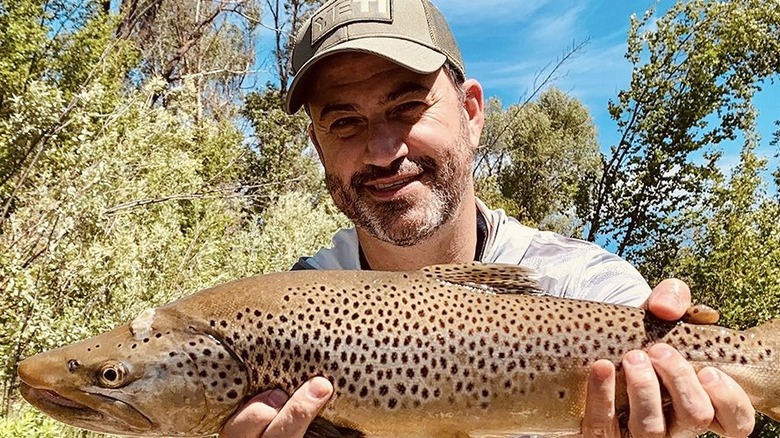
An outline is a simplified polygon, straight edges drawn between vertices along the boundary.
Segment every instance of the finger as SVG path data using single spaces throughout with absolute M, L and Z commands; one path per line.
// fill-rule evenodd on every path
M 303 437 L 309 425 L 328 401 L 333 391 L 333 386 L 328 380 L 322 377 L 316 377 L 303 384 L 292 396 L 271 422 L 263 435 L 263 438 L 288 438 Z
M 235 414 L 231 417 L 223 427 L 220 433 L 220 438 L 255 438 L 259 437 L 261 433 L 271 422 L 288 399 L 288 397 L 282 390 L 271 390 L 260 394 L 254 397 Z
M 617 418 L 615 414 L 615 368 L 612 362 L 605 360 L 599 360 L 593 364 L 588 378 L 585 409 L 584 417 L 582 423 L 582 438 L 595 438 L 620 437 Z
M 665 344 L 656 344 L 647 351 L 656 372 L 661 379 L 671 398 L 673 411 L 670 417 L 668 428 L 671 437 L 692 437 L 704 432 L 709 428 L 714 419 L 715 411 L 709 396 L 702 386 L 692 365 L 675 349 Z
M 747 394 L 733 379 L 721 371 L 714 368 L 703 368 L 697 375 L 704 389 L 709 396 L 715 411 L 715 421 L 709 429 L 723 436 L 736 437 L 747 437 L 752 431 L 755 424 L 755 411 Z
M 676 320 L 682 317 L 691 304 L 691 294 L 690 289 L 687 284 L 680 280 L 676 279 L 665 279 L 654 288 L 647 301 L 644 306 L 655 316 L 662 319 L 671 321 Z
M 660 383 L 647 354 L 639 349 L 627 353 L 622 362 L 625 374 L 629 404 L 629 421 L 628 426 L 632 436 L 652 438 L 660 438 L 666 436 L 666 424 L 663 412 Z

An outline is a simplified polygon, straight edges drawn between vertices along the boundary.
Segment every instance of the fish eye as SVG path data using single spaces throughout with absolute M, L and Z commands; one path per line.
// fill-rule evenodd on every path
M 123 364 L 116 361 L 109 361 L 102 365 L 98 373 L 98 380 L 101 385 L 110 388 L 116 388 L 122 386 L 124 383 L 124 379 L 127 373 Z

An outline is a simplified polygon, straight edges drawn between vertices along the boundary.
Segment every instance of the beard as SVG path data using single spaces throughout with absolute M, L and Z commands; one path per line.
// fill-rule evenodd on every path
M 348 184 L 340 178 L 326 171 L 326 185 L 337 207 L 357 226 L 379 240 L 398 246 L 407 247 L 416 245 L 426 240 L 453 218 L 461 206 L 463 194 L 468 190 L 471 183 L 471 165 L 474 157 L 468 142 L 465 121 L 461 121 L 460 134 L 453 144 L 445 148 L 439 162 L 429 156 L 413 157 L 402 157 L 385 167 L 369 165 L 352 176 Z M 388 201 L 378 201 L 372 198 L 365 184 L 376 179 L 392 177 L 401 175 L 416 175 L 428 190 Z

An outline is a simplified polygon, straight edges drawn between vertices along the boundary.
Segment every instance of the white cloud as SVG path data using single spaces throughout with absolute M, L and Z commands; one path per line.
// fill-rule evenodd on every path
M 488 21 L 513 22 L 520 22 L 524 21 L 532 16 L 551 2 L 547 0 L 532 1 L 512 0 L 440 0 L 435 2 L 436 6 L 440 9 L 452 26 L 468 23 L 476 25 L 482 25 Z
M 587 9 L 587 2 L 581 2 L 572 7 L 565 7 L 561 8 L 558 4 L 558 10 L 551 10 L 543 16 L 536 18 L 526 30 L 528 33 L 527 40 L 532 43 L 550 45 L 560 44 L 570 40 L 574 37 L 583 33 L 581 30 L 583 26 L 581 18 L 582 13 Z

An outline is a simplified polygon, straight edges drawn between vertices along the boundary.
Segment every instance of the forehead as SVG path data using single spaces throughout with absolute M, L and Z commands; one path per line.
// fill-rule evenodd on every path
M 344 98 L 352 94 L 356 96 L 365 96 L 371 92 L 387 92 L 402 83 L 415 82 L 432 86 L 439 76 L 441 71 L 429 74 L 422 74 L 414 72 L 381 57 L 364 53 L 343 53 L 330 56 L 319 63 L 311 73 L 308 92 L 308 102 L 312 104 Z

